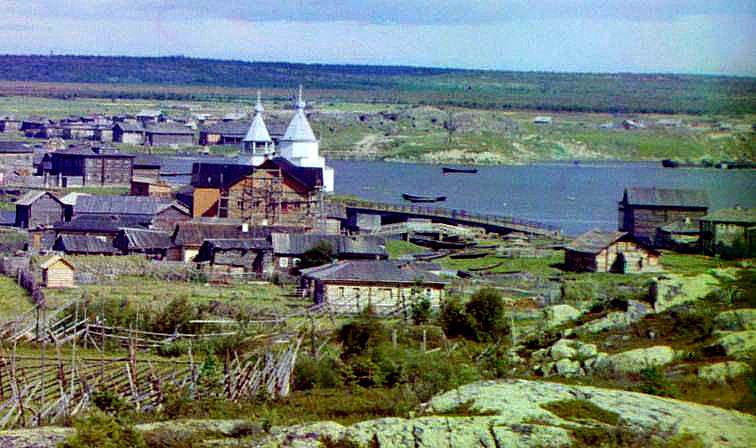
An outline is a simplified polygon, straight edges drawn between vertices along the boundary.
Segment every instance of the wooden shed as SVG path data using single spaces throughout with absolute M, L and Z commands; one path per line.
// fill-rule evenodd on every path
M 45 287 L 50 288 L 71 288 L 75 287 L 75 280 L 74 275 L 75 271 L 75 267 L 69 262 L 61 256 L 55 255 L 40 264 L 42 272 L 42 282 Z
M 55 196 L 51 193 L 46 191 L 29 191 L 17 200 L 15 204 L 16 208 L 16 214 L 15 223 L 16 227 L 25 228 L 34 228 L 40 226 L 48 226 L 64 221 L 64 204 Z
M 619 216 L 618 230 L 629 233 L 639 240 L 648 245 L 656 245 L 657 229 L 676 221 L 688 219 L 694 220 L 705 215 L 708 209 L 708 197 L 705 191 L 699 190 L 652 188 L 635 187 L 626 189 L 618 206 Z
M 592 272 L 637 273 L 658 270 L 659 266 L 658 259 L 660 254 L 656 251 L 626 232 L 607 232 L 594 229 L 578 237 L 565 247 L 565 264 L 568 270 L 579 272 L 587 271 Z

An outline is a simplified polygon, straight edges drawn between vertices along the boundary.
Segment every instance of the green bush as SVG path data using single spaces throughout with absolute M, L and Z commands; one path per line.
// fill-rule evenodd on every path
M 335 253 L 334 249 L 330 242 L 324 240 L 319 242 L 314 246 L 303 254 L 297 267 L 299 269 L 304 269 L 319 266 L 326 264 L 331 263 L 334 257 Z
M 338 359 L 327 357 L 315 358 L 304 355 L 300 355 L 297 360 L 293 374 L 293 386 L 294 390 L 307 390 L 315 388 L 327 389 L 340 387 L 344 384 L 341 375 L 341 371 L 343 367 Z
M 189 321 L 198 317 L 196 307 L 190 302 L 188 298 L 182 296 L 174 299 L 155 315 L 152 324 L 153 331 L 165 333 L 174 333 L 175 331 L 184 332 L 192 331 Z
M 101 411 L 97 410 L 82 418 L 75 420 L 74 425 L 76 433 L 60 444 L 60 448 L 119 448 L 123 447 L 142 448 L 147 448 L 144 437 L 131 426 Z
M 495 339 L 504 334 L 508 333 L 509 329 L 506 323 L 504 313 L 504 303 L 501 294 L 496 289 L 490 288 L 482 288 L 473 295 L 470 300 L 465 306 L 465 312 L 473 326 L 474 333 L 477 340 L 482 341 Z
M 444 332 L 447 337 L 459 337 L 457 336 L 470 337 L 473 335 L 473 327 L 469 319 L 459 298 L 449 298 L 443 305 L 438 320 Z
M 158 355 L 171 358 L 174 357 L 178 357 L 188 353 L 189 346 L 187 342 L 183 341 L 176 341 L 172 342 L 165 342 L 156 348 L 156 351 Z
M 345 358 L 361 354 L 367 350 L 369 346 L 374 346 L 382 340 L 386 340 L 386 330 L 384 325 L 380 319 L 372 315 L 370 310 L 366 309 L 359 317 L 341 327 L 338 332 L 337 339 L 342 345 L 342 353 Z
M 159 430 L 151 431 L 144 434 L 144 439 L 148 448 L 193 448 L 201 446 L 201 441 L 196 440 L 196 436 L 192 432 L 172 429 L 161 429 Z
M 668 379 L 663 368 L 658 366 L 643 369 L 640 373 L 640 383 L 638 388 L 641 392 L 653 395 L 671 397 L 675 397 L 679 395 L 679 391 L 677 389 Z
M 423 297 L 414 298 L 410 306 L 410 311 L 411 317 L 415 325 L 420 325 L 425 324 L 429 322 L 431 317 L 431 303 L 428 297 L 422 296 Z
M 129 406 L 123 398 L 110 391 L 95 391 L 92 395 L 93 404 L 101 411 L 113 416 L 118 416 L 124 414 L 129 408 Z

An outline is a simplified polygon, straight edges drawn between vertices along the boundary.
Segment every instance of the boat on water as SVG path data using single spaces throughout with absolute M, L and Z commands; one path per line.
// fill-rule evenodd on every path
M 406 193 L 403 193 L 402 196 L 405 200 L 416 203 L 425 203 L 442 202 L 446 200 L 446 196 L 419 195 Z
M 453 174 L 457 173 L 464 174 L 474 174 L 478 173 L 478 169 L 470 168 L 461 168 L 443 167 L 441 171 L 445 174 Z
M 664 168 L 675 168 L 679 166 L 679 162 L 669 159 L 663 159 L 661 163 Z

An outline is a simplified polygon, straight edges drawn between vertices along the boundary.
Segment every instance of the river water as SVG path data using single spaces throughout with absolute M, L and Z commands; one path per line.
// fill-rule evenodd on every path
M 559 227 L 567 234 L 574 235 L 596 228 L 616 230 L 618 217 L 617 205 L 625 188 L 633 186 L 645 187 L 702 189 L 708 192 L 711 210 L 735 206 L 756 207 L 756 170 L 725 170 L 690 168 L 663 169 L 658 163 L 550 163 L 519 166 L 490 166 L 478 167 L 480 173 L 443 175 L 439 165 L 334 160 L 329 162 L 336 170 L 336 194 L 354 195 L 373 200 L 400 203 L 402 192 L 447 195 L 447 200 L 442 206 L 475 212 L 496 214 L 534 220 Z
M 396 163 L 373 161 L 350 161 L 332 160 L 328 163 L 336 169 L 335 186 L 337 194 L 359 196 L 371 200 L 403 204 L 401 196 L 404 192 L 447 196 L 447 201 L 437 205 L 479 213 L 487 213 L 533 220 L 557 226 L 567 235 L 575 235 L 596 228 L 609 230 L 616 229 L 618 216 L 617 205 L 625 188 L 633 186 L 645 187 L 702 189 L 708 192 L 711 210 L 735 206 L 756 207 L 756 170 L 725 170 L 694 168 L 664 169 L 657 163 L 550 163 L 516 166 L 481 166 L 478 174 L 463 174 L 443 175 L 439 165 Z M 220 162 L 233 163 L 233 160 L 216 157 L 190 158 L 166 158 L 163 171 L 190 172 L 192 161 Z M 189 183 L 188 175 L 166 179 L 172 183 Z

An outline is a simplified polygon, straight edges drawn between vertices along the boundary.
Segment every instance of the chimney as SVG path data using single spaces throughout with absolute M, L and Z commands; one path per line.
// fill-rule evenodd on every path
M 246 223 L 242 223 L 241 227 L 241 231 L 244 233 L 248 233 L 249 231 L 249 224 L 245 222 Z

